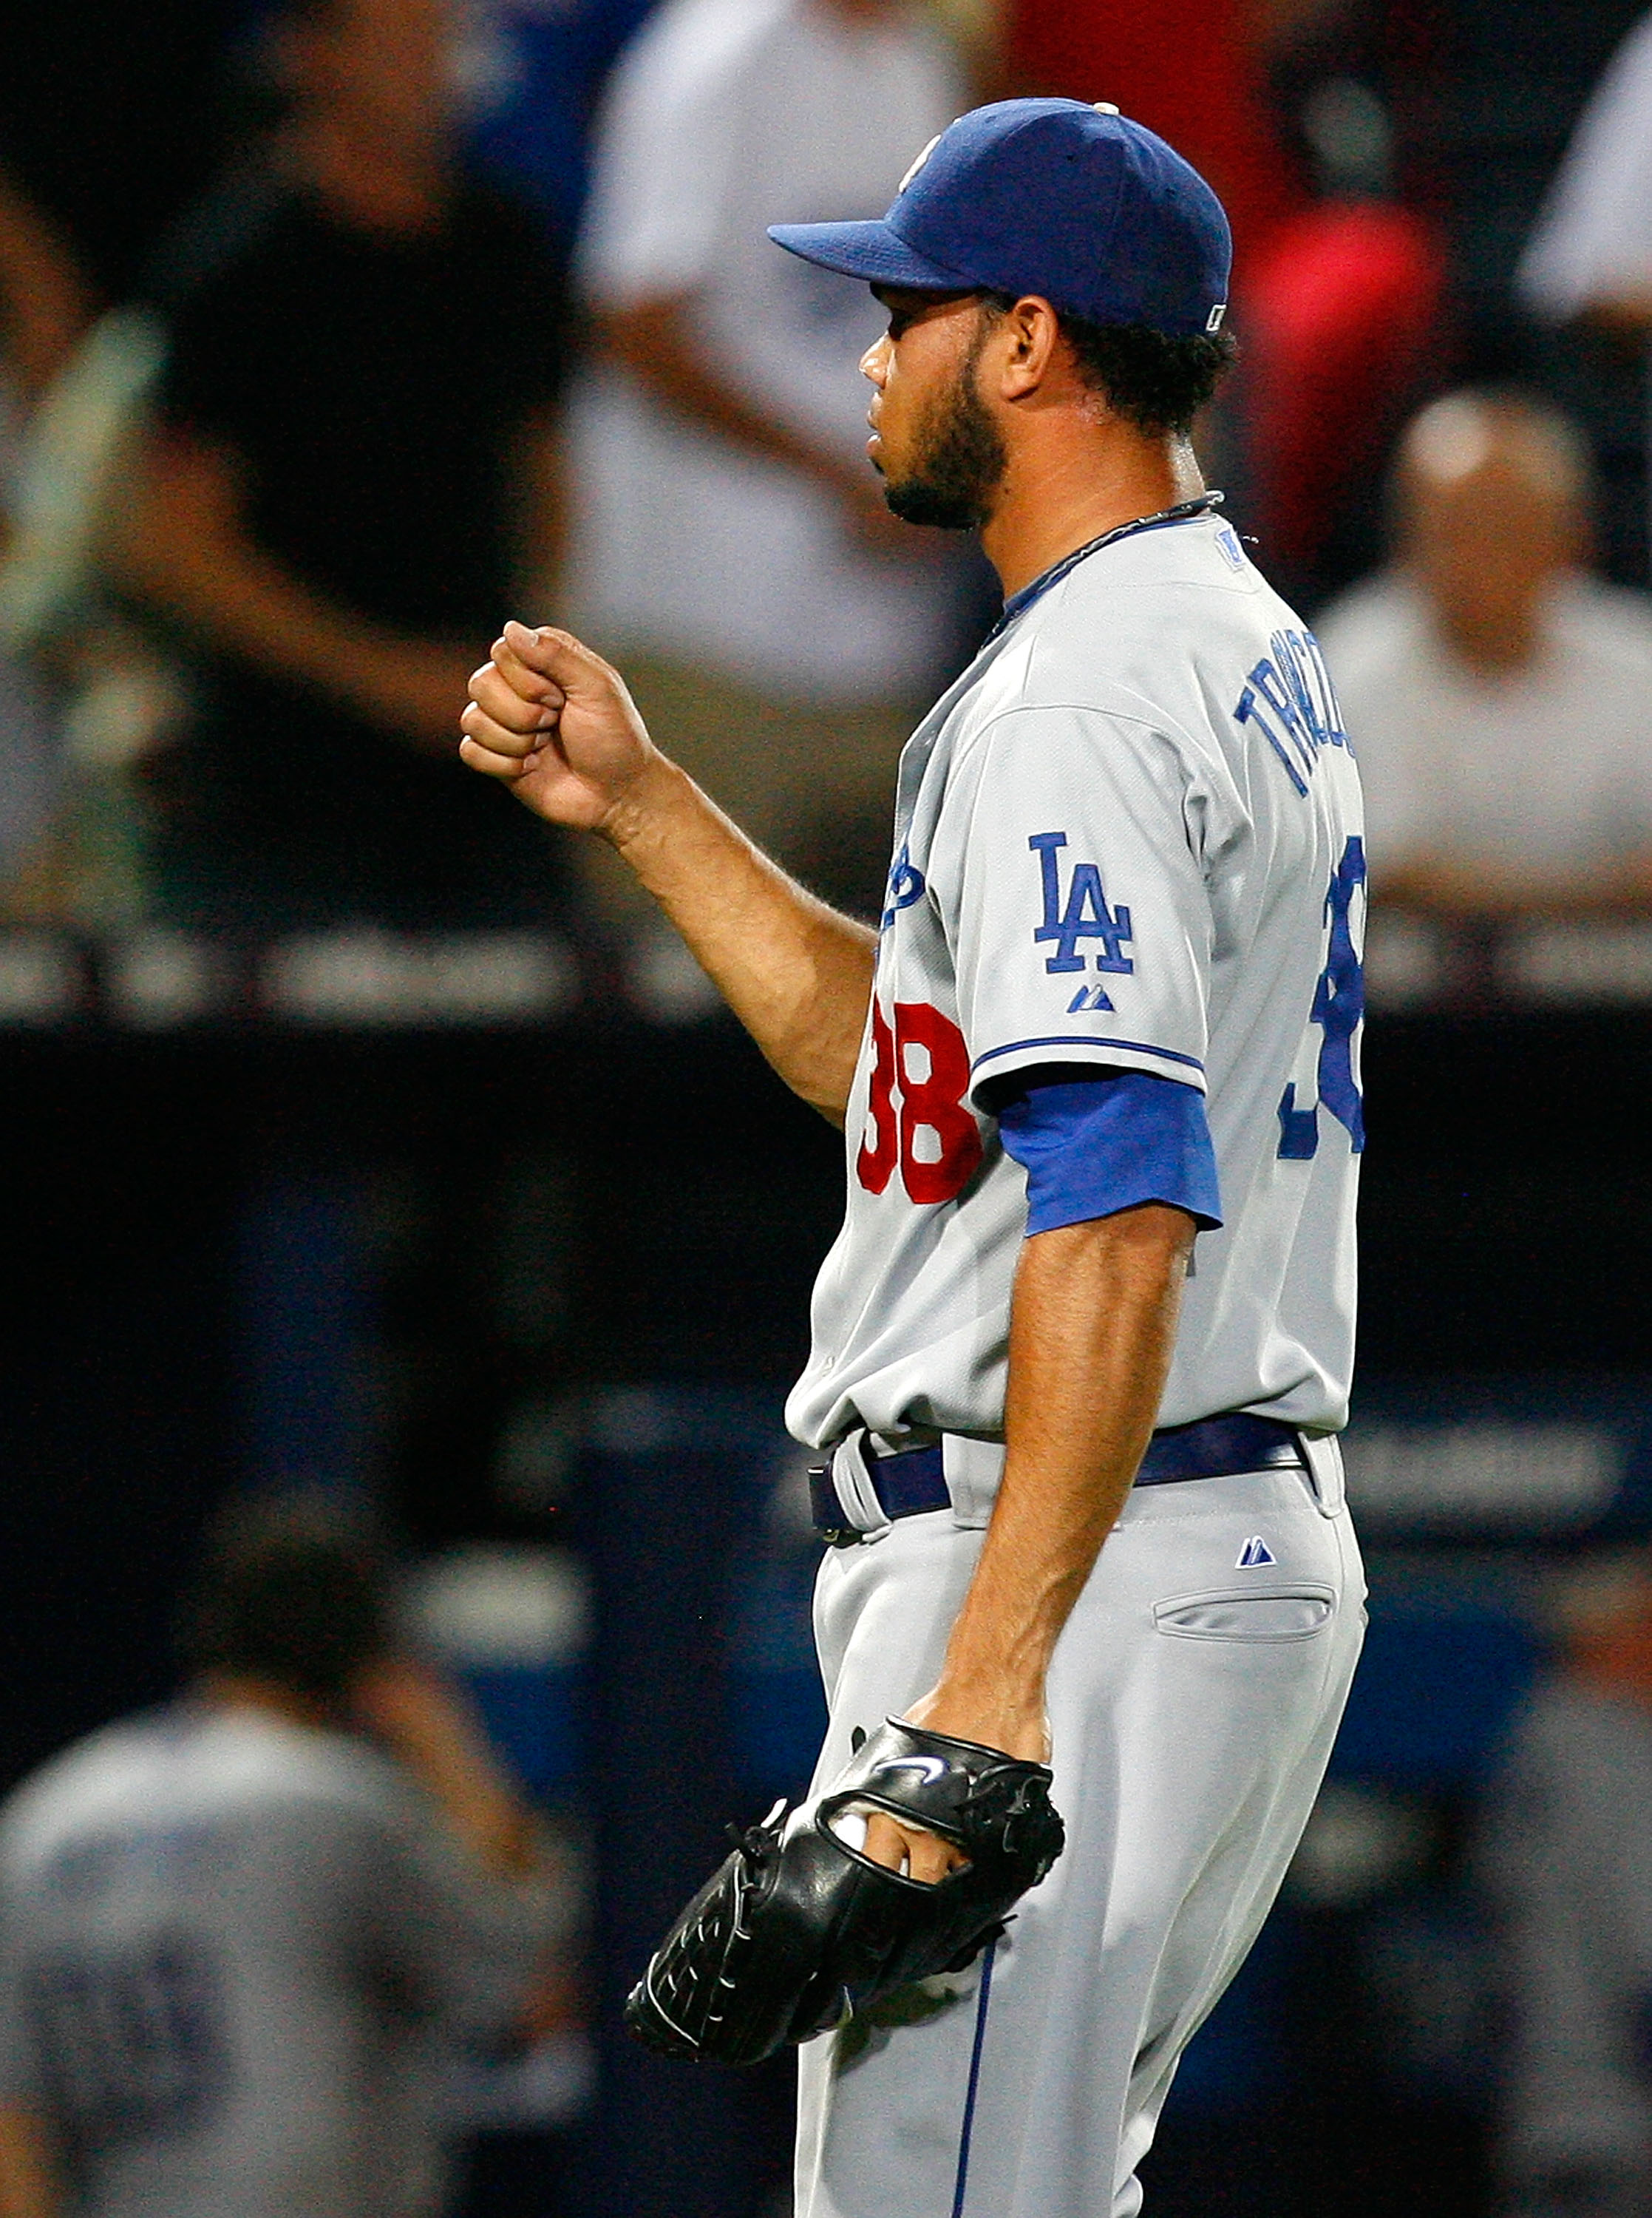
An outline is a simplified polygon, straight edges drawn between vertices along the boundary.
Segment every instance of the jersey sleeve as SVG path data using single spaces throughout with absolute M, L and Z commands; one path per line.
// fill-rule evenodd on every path
M 1167 1204 L 1185 1210 L 1203 1230 L 1222 1223 L 1218 1170 L 1201 1092 L 1136 1070 L 1090 1073 L 1073 1082 L 1057 1069 L 1033 1074 L 998 1110 L 1003 1148 L 1027 1172 L 1029 1235 L 1099 1219 L 1147 1203 Z
M 931 846 L 931 888 L 952 943 L 960 1022 L 970 1057 L 972 1095 L 984 1107 L 1013 1074 L 1056 1063 L 1137 1069 L 1204 1090 L 1210 916 L 1193 827 L 1197 803 L 1173 745 L 1146 725 L 1086 707 L 1017 709 L 997 719 L 954 765 Z

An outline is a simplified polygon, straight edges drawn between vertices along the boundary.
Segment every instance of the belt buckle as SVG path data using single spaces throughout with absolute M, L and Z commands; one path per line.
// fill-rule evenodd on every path
M 817 1522 L 814 1527 L 817 1534 L 828 1547 L 841 1549 L 857 1543 L 865 1536 L 853 1527 L 838 1525 L 831 1526 Z M 811 1482 L 821 1482 L 820 1491 L 830 1490 L 836 1496 L 832 1480 L 832 1465 L 829 1459 L 826 1464 L 809 1466 L 807 1474 Z

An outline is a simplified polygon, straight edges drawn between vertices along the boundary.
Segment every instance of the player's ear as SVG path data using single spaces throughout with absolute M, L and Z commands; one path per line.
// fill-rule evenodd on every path
M 1004 399 L 1012 401 L 1030 395 L 1045 383 L 1060 343 L 1060 325 L 1057 313 L 1048 300 L 1037 295 L 1024 295 L 999 313 L 999 329 L 995 334 Z

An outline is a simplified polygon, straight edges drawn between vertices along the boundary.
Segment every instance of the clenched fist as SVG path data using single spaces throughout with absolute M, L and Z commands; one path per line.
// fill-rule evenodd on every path
M 471 768 L 509 783 L 524 802 L 548 821 L 609 834 L 628 798 L 659 757 L 622 680 L 616 671 L 568 633 L 548 627 L 531 629 L 512 620 L 469 681 L 470 703 L 461 716 L 461 756 Z

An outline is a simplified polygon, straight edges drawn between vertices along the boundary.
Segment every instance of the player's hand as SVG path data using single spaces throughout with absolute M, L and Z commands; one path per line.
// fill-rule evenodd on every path
M 950 1688 L 944 1682 L 905 1712 L 906 1722 L 993 1748 L 1024 1761 L 1048 1763 L 1050 1738 L 1042 1688 L 1019 1697 L 1003 1688 L 985 1701 Z M 968 1862 L 962 1849 L 936 1835 L 904 1825 L 882 1812 L 869 1814 L 863 1852 L 873 1861 L 922 1883 L 933 1884 Z
M 550 821 L 606 833 L 644 772 L 660 759 L 619 673 L 570 634 L 545 626 L 532 629 L 513 620 L 492 646 L 490 659 L 469 679 L 470 704 L 461 716 L 461 757 L 470 767 L 512 785 L 523 802 Z

